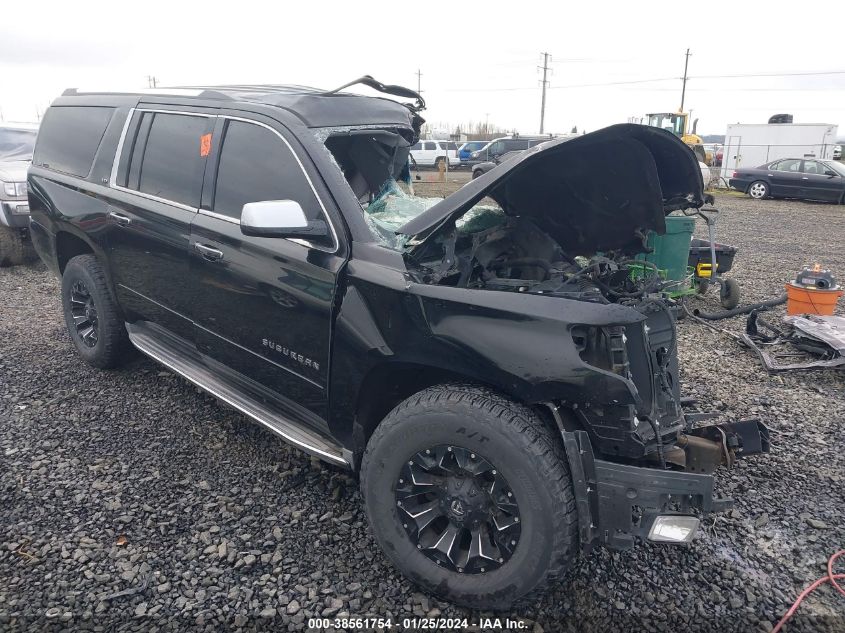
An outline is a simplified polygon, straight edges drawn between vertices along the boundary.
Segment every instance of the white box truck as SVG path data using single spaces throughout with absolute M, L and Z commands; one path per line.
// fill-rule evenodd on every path
M 830 124 L 797 123 L 799 124 L 732 124 L 727 126 L 721 176 L 728 180 L 737 167 L 756 167 L 780 158 L 797 158 L 810 157 L 826 159 L 832 158 L 834 148 L 837 144 L 838 126 Z

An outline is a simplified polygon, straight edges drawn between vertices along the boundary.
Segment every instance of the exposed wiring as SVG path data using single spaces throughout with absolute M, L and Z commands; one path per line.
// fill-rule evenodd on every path
M 845 597 L 845 589 L 836 581 L 845 579 L 845 573 L 841 574 L 833 574 L 833 568 L 834 562 L 841 556 L 845 555 L 845 550 L 840 550 L 831 556 L 828 561 L 827 568 L 827 575 L 820 578 L 815 581 L 801 592 L 793 604 L 772 630 L 771 633 L 778 633 L 789 619 L 792 617 L 804 599 L 817 588 L 824 583 L 829 582 Z

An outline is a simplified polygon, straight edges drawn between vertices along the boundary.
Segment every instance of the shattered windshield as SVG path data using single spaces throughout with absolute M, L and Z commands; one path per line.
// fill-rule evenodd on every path
M 441 201 L 443 197 L 426 197 L 415 195 L 413 186 L 392 179 L 387 181 L 382 189 L 372 202 L 366 205 L 362 205 L 367 223 L 375 236 L 385 245 L 397 250 L 403 249 L 409 236 L 396 235 L 395 231 L 408 222 Z M 474 233 L 500 224 L 506 219 L 500 207 L 490 199 L 474 206 L 455 223 L 459 233 Z
M 361 206 L 365 220 L 373 235 L 384 246 L 397 250 L 404 249 L 409 236 L 396 235 L 395 231 L 442 200 L 444 196 L 439 182 L 416 182 L 419 191 L 415 191 L 410 167 L 409 154 L 413 136 L 409 130 L 357 127 L 353 128 L 325 128 L 317 131 L 317 138 L 321 140 Z M 474 232 L 497 225 L 504 221 L 504 212 L 491 200 L 483 200 L 464 215 L 456 224 L 458 232 Z

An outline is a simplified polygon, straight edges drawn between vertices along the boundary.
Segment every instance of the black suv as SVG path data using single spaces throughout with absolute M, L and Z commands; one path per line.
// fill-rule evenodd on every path
M 134 94 L 65 92 L 44 116 L 28 178 L 33 240 L 42 259 L 61 277 L 62 306 L 78 354 L 96 368 L 113 368 L 126 360 L 133 346 L 312 455 L 359 473 L 368 516 L 383 551 L 409 578 L 435 594 L 478 608 L 500 608 L 570 568 L 577 553 L 598 544 L 623 549 L 639 538 L 668 543 L 689 543 L 698 525 L 697 512 L 724 509 L 730 501 L 714 498 L 712 471 L 737 456 L 766 450 L 765 428 L 755 421 L 696 427 L 700 416 L 685 416 L 679 388 L 674 317 L 654 270 L 633 257 L 643 250 L 647 231 L 663 232 L 666 212 L 704 205 L 700 172 L 693 154 L 674 135 L 646 126 L 619 125 L 568 141 L 549 141 L 514 158 L 439 201 L 413 196 L 407 157 L 423 122 L 419 94 L 364 77 L 358 82 L 404 100 L 281 86 L 237 86 L 165 90 Z

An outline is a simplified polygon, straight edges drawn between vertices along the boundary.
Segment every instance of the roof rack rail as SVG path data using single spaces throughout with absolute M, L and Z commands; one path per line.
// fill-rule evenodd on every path
M 214 89 L 200 88 L 171 87 L 173 88 L 151 88 L 132 90 L 104 89 L 93 89 L 71 88 L 65 90 L 61 96 L 76 96 L 88 94 L 105 94 L 148 95 L 176 96 L 209 98 L 225 100 L 232 100 L 232 97 Z

